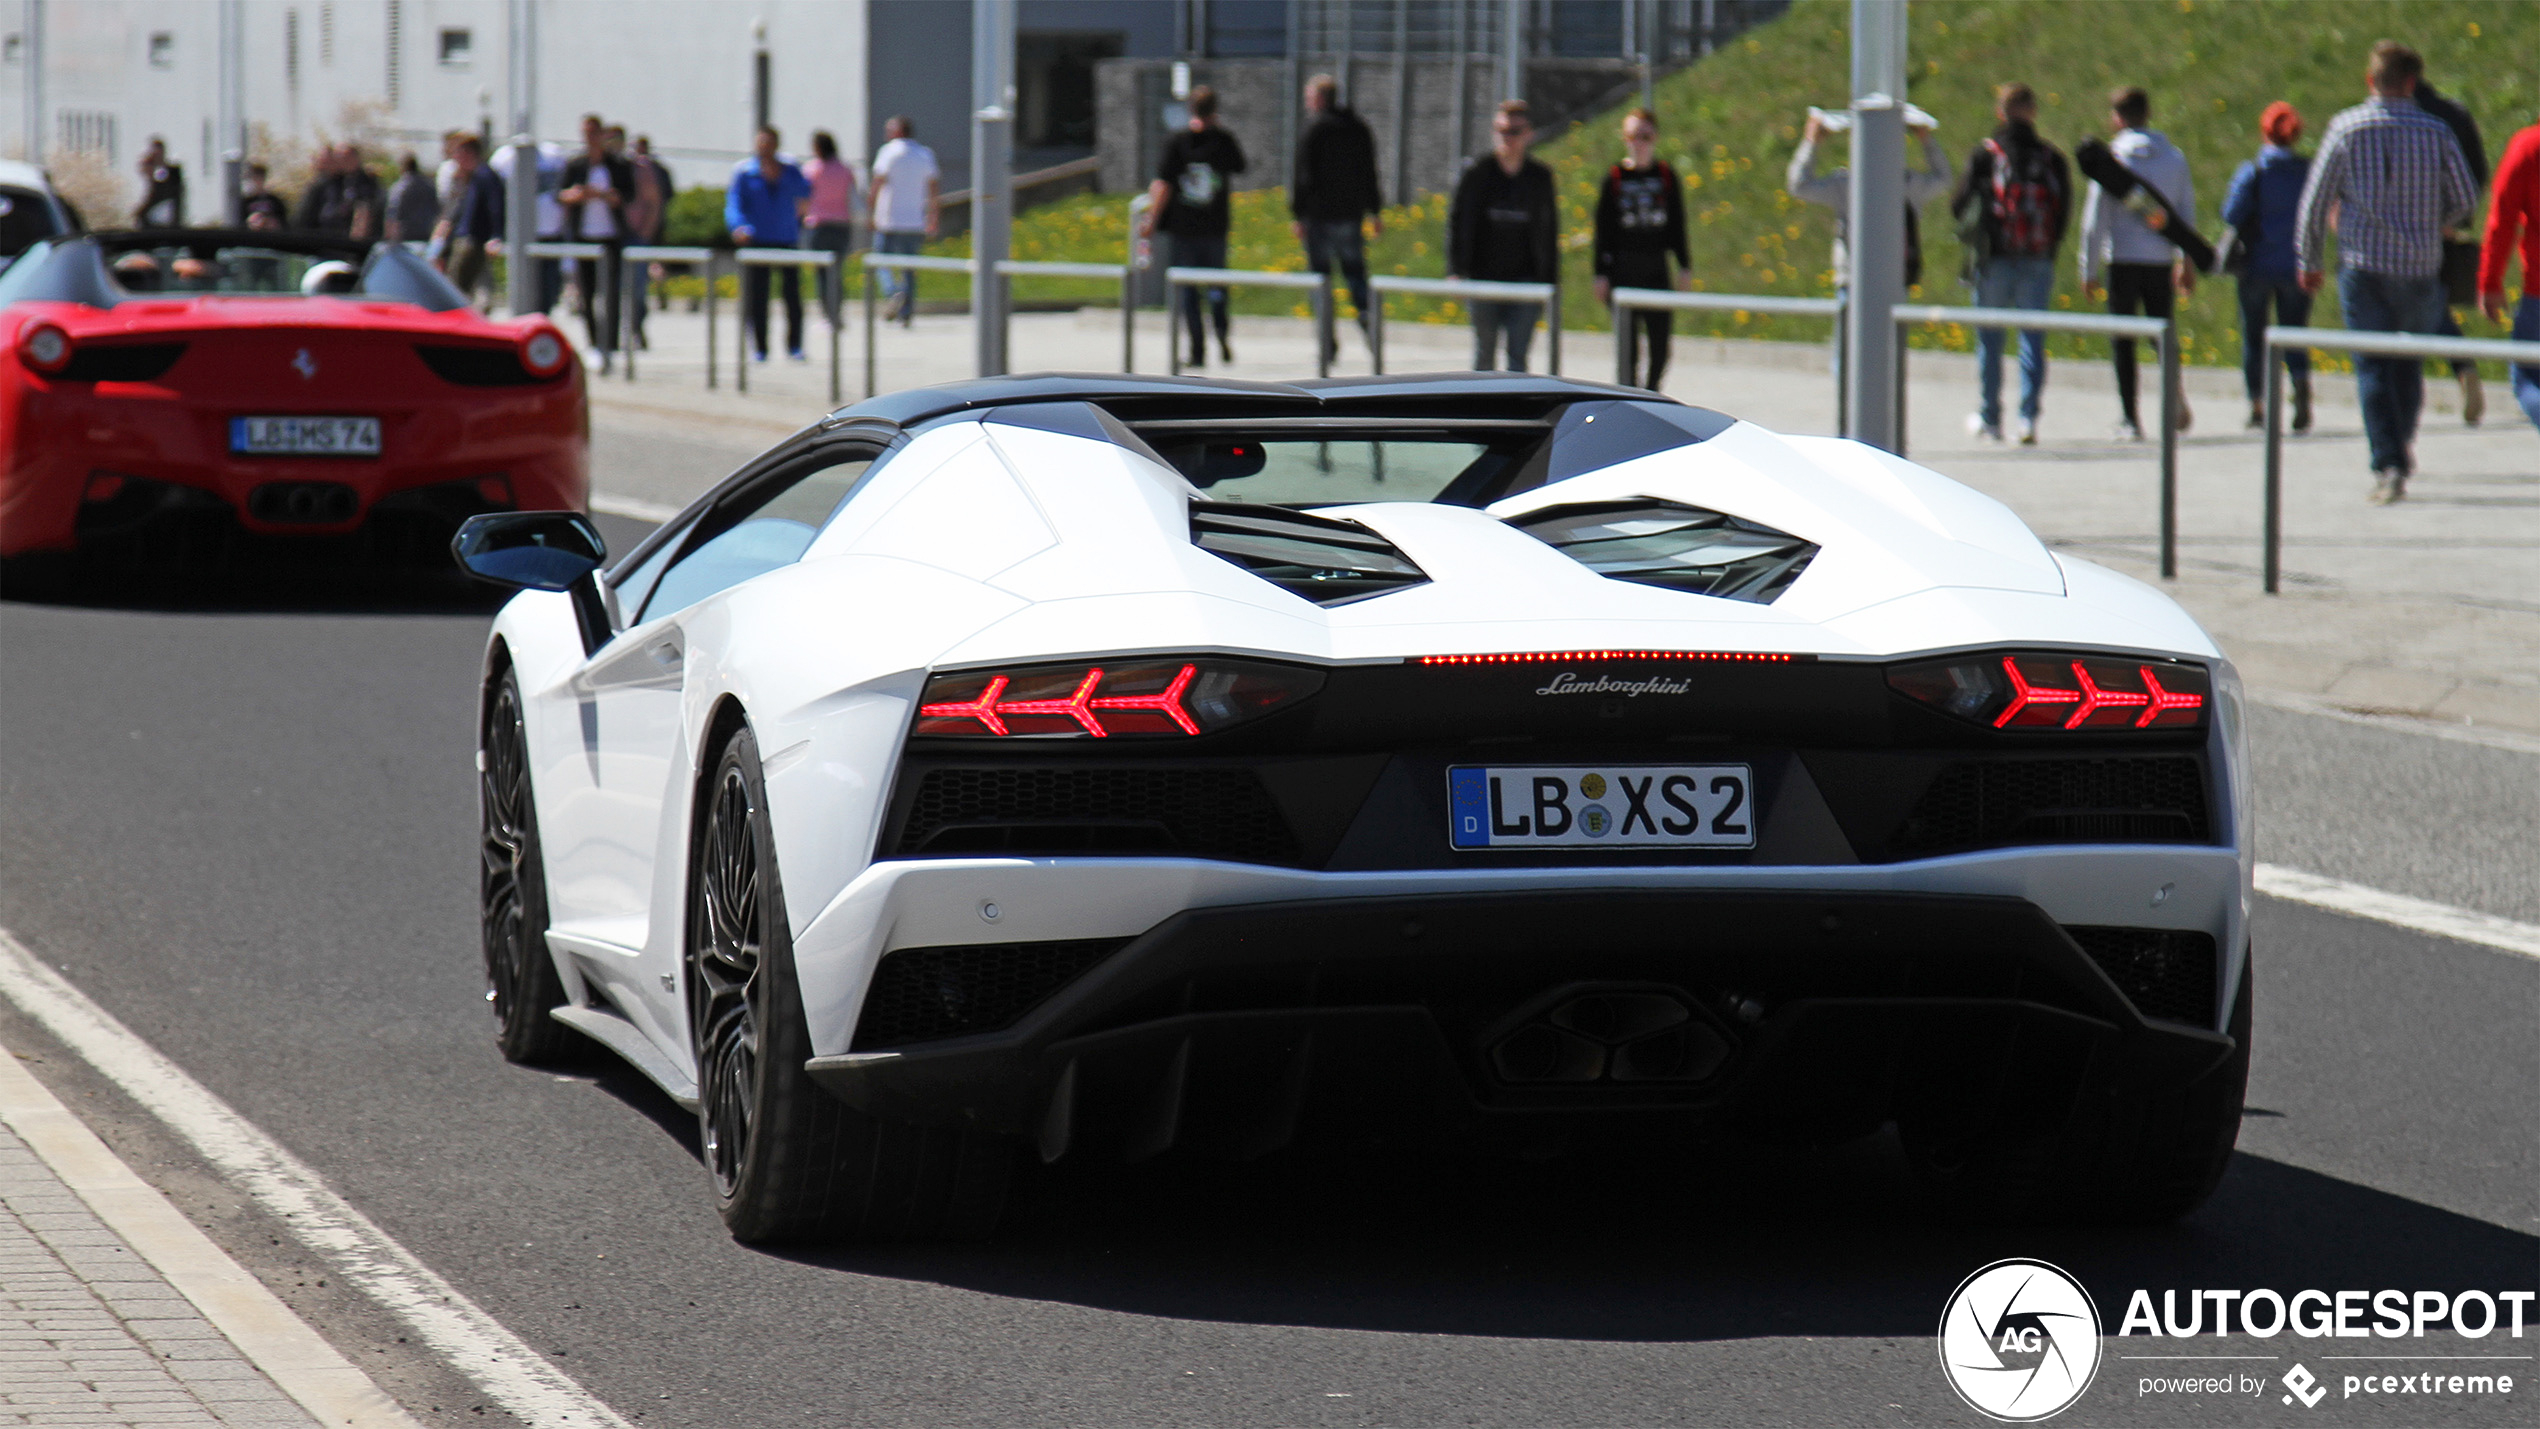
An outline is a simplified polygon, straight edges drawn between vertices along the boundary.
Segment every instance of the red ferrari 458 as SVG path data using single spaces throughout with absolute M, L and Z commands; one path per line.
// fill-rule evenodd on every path
M 492 322 L 425 260 L 396 244 L 257 230 L 188 229 L 84 234 L 39 242 L 0 274 L 0 447 L 0 558 L 55 553 L 142 559 L 154 567 L 219 557 L 241 538 L 374 537 L 381 551 L 440 549 L 467 516 L 499 510 L 586 508 L 588 427 L 581 367 L 569 343 L 547 318 Z

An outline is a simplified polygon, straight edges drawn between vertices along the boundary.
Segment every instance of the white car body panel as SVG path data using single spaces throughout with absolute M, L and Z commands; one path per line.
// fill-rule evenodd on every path
M 2058 919 L 2212 931 L 2236 977 L 2245 937 L 2249 855 L 2238 683 L 2207 634 L 2158 590 L 2048 550 L 2003 505 L 1923 468 L 1848 441 L 1782 437 L 1742 422 L 1717 436 L 1531 490 L 1483 511 L 1414 502 L 1328 508 L 1394 541 L 1431 583 L 1358 603 L 1319 608 L 1193 545 L 1186 508 L 1197 491 L 1178 474 L 1118 445 L 1053 431 L 952 419 L 909 437 L 813 539 L 801 559 L 622 633 L 586 660 L 567 597 L 526 592 L 504 606 L 491 635 L 519 673 L 554 920 L 549 938 L 573 992 L 595 977 L 660 1055 L 647 1074 L 694 1077 L 680 992 L 690 806 L 717 710 L 735 705 L 756 734 L 798 969 L 818 1053 L 844 1053 L 871 968 L 889 948 L 944 943 L 1132 935 L 1185 908 L 1280 900 L 1535 887 L 1911 889 L 2006 894 L 2031 899 Z M 2212 664 L 2221 762 L 2217 844 L 2026 847 L 1891 864 L 1332 873 L 1168 858 L 874 860 L 896 762 L 927 675 L 935 669 L 1146 652 L 1258 655 L 1330 666 L 1467 652 L 1626 649 L 1782 652 L 1861 660 L 2008 644 L 2179 656 Z M 1710 598 L 1607 579 L 1498 518 L 1560 503 L 1652 496 L 1726 511 L 1819 543 L 1811 566 L 1772 605 Z

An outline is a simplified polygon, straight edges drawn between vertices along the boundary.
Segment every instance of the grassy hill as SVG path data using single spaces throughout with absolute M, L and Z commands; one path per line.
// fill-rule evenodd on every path
M 2042 97 L 2041 130 L 2062 148 L 2105 130 L 2106 93 L 2117 84 L 2143 84 L 2153 95 L 2153 122 L 2188 154 L 2197 182 L 2200 226 L 2213 233 L 2231 172 L 2257 148 L 2256 117 L 2270 101 L 2288 99 L 2305 114 L 2307 151 L 2335 112 L 2361 98 L 2364 57 L 2376 39 L 2401 39 L 2425 53 L 2429 78 L 2479 116 L 2492 159 L 2510 135 L 2540 116 L 2540 5 L 2524 0 L 1915 0 L 1911 13 L 1910 98 L 1937 117 L 1954 165 L 1990 126 L 1992 85 L 2013 78 L 2031 83 Z M 1848 5 L 1839 0 L 1801 0 L 1788 14 L 1660 83 L 1661 152 L 1687 177 L 1696 282 L 1711 291 L 1828 294 L 1831 211 L 1789 200 L 1781 185 L 1808 104 L 1840 105 L 1848 77 Z M 1583 123 L 1538 148 L 1562 186 L 1567 320 L 1576 329 L 1606 326 L 1589 293 L 1586 244 L 1596 184 L 1619 152 L 1614 114 Z M 1023 215 L 1015 233 L 1016 257 L 1119 261 L 1126 197 L 1087 195 Z M 1443 271 L 1444 196 L 1386 212 L 1386 233 L 1369 252 L 1376 270 L 1432 276 Z M 1283 191 L 1238 193 L 1230 266 L 1299 270 L 1303 261 L 1288 233 Z M 2239 349 L 2232 281 L 2206 281 L 2182 311 L 2189 361 L 2236 363 Z M 1924 302 L 1965 302 L 1958 246 L 1940 203 L 1926 210 Z M 1823 322 L 1726 314 L 1679 317 L 1679 331 L 1821 341 Z M 1021 284 L 1019 296 L 1113 300 L 1112 284 Z M 1462 320 L 1456 305 L 1396 299 L 1395 319 Z M 1289 295 L 1260 291 L 1238 297 L 1240 311 L 1303 313 Z M 1965 350 L 1970 332 L 1921 329 L 1915 345 Z M 2057 307 L 2075 306 L 2074 247 L 2061 254 Z M 2057 337 L 2059 355 L 2100 354 L 2102 341 Z M 2473 336 L 2495 331 L 2465 312 Z M 2333 298 L 2314 322 L 2335 323 Z M 1252 122 L 1229 116 L 1239 135 Z

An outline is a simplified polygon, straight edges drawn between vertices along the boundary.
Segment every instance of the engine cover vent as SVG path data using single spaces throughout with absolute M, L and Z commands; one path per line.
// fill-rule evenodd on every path
M 1776 529 L 1719 512 L 1674 502 L 1645 499 L 1551 506 L 1508 518 L 1508 523 L 1565 553 L 1592 571 L 1609 578 L 1721 598 L 1768 605 L 1797 579 L 1820 549 L 1817 545 Z
M 1198 502 L 1192 505 L 1191 524 L 1193 544 L 1319 606 L 1338 606 L 1428 582 L 1428 577 L 1410 558 L 1383 537 L 1357 523 L 1266 505 Z

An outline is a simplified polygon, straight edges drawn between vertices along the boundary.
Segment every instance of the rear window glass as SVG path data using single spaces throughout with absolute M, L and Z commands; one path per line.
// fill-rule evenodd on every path
M 1490 443 L 1428 439 L 1293 439 L 1278 437 L 1268 440 L 1236 439 L 1176 445 L 1156 444 L 1160 452 L 1212 501 L 1309 507 L 1367 502 L 1441 500 L 1476 463 L 1499 464 Z

